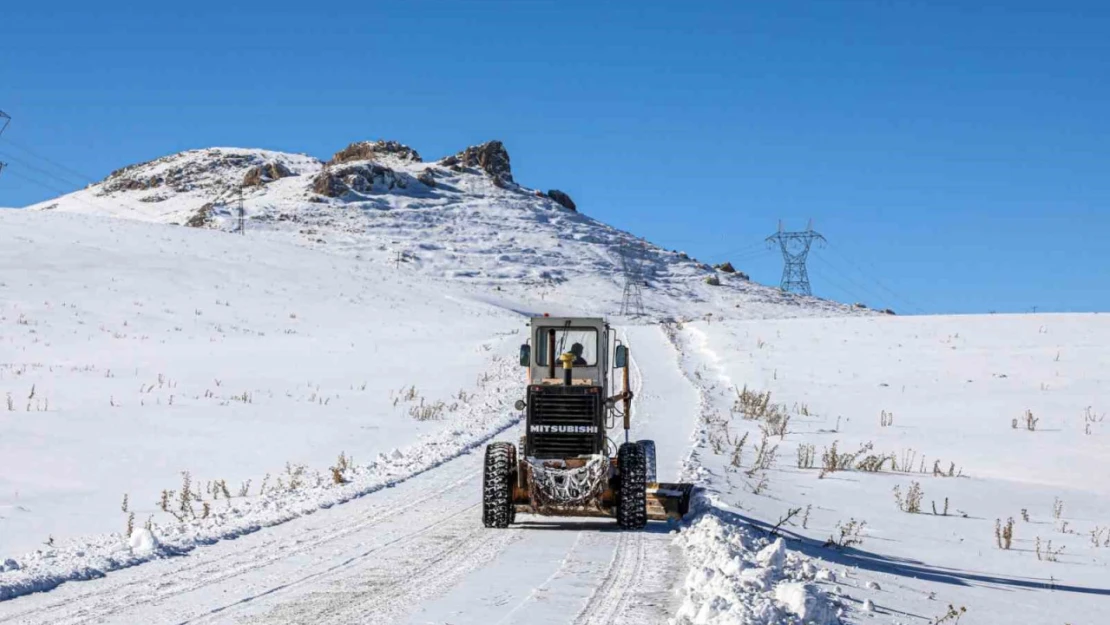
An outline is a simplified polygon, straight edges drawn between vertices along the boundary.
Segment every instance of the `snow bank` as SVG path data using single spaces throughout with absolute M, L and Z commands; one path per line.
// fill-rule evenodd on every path
M 757 625 L 786 624 L 835 625 L 839 623 L 840 608 L 812 583 L 818 571 L 809 559 L 787 550 L 782 539 L 771 540 L 757 535 L 742 525 L 722 517 L 721 511 L 710 508 L 675 540 L 684 550 L 690 570 L 682 588 L 683 600 L 675 621 L 680 625 Z
M 52 589 L 65 582 L 99 578 L 108 572 L 164 557 L 183 554 L 199 546 L 237 537 L 369 494 L 420 474 L 479 446 L 519 421 L 519 416 L 509 408 L 514 387 L 508 382 L 518 376 L 518 368 L 508 359 L 498 357 L 488 374 L 493 381 L 446 427 L 410 446 L 379 456 L 376 461 L 349 469 L 344 473 L 345 483 L 335 484 L 330 473 L 317 471 L 305 475 L 305 485 L 295 488 L 271 489 L 256 497 L 227 499 L 213 503 L 210 516 L 172 524 L 153 523 L 150 528 L 138 528 L 129 537 L 113 534 L 75 539 L 36 550 L 16 560 L 8 559 L 0 569 L 0 601 Z

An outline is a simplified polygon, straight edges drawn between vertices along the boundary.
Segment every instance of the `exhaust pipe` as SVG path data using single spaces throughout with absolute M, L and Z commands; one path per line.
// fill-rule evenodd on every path
M 556 341 L 556 333 L 555 329 L 550 329 L 548 335 L 548 348 L 547 352 L 549 361 L 549 379 L 554 379 L 556 375 L 555 354 L 554 356 Z
M 564 386 L 572 386 L 572 382 L 573 364 L 575 357 L 573 354 L 567 353 L 561 356 L 560 358 L 563 363 L 564 373 Z

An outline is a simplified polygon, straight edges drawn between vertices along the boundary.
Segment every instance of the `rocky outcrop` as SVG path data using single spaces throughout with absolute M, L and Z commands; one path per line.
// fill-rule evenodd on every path
M 572 211 L 576 211 L 576 206 L 575 204 L 568 194 L 558 190 L 549 190 L 546 195 L 554 201 L 564 207 Z
M 258 176 L 277 172 L 276 166 L 292 175 L 284 165 L 265 160 L 260 155 L 241 151 L 228 151 L 220 149 L 188 151 L 129 166 L 113 171 L 99 186 L 98 195 L 104 195 L 120 191 L 137 191 L 164 188 L 174 192 L 187 192 L 199 190 L 210 190 L 217 193 L 234 188 L 240 184 L 240 175 L 254 167 L 263 167 Z
M 191 227 L 198 228 L 207 226 L 211 220 L 211 214 L 214 208 L 214 203 L 206 203 L 197 210 L 185 223 L 186 226 Z
M 378 189 L 383 191 L 408 187 L 405 178 L 389 168 L 374 162 L 361 162 L 334 167 L 330 166 L 320 172 L 313 181 L 313 192 L 326 197 L 338 198 L 353 192 L 360 194 L 369 194 Z
M 373 142 L 366 141 L 353 143 L 336 153 L 327 164 L 332 165 L 358 161 L 370 161 L 393 160 L 401 162 L 409 162 L 418 163 L 423 161 L 420 156 L 414 149 L 395 141 L 389 141 L 380 140 Z
M 735 273 L 736 271 L 731 262 L 727 261 L 725 262 L 714 266 L 714 268 L 724 273 Z
M 417 175 L 417 180 L 429 187 L 435 187 L 436 183 L 435 176 L 433 170 L 430 168 L 424 170 Z
M 251 167 L 244 176 L 243 186 L 260 186 L 269 182 L 294 175 L 292 171 L 283 164 L 277 161 L 271 161 Z
M 467 168 L 472 167 L 478 167 L 498 183 L 513 183 L 509 154 L 501 142 L 495 140 L 476 146 L 471 146 L 454 156 L 443 159 L 440 163 L 448 167 L 455 166 Z

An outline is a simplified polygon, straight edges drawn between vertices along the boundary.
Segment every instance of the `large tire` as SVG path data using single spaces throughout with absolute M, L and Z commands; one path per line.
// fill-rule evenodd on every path
M 483 522 L 486 528 L 505 528 L 515 520 L 515 510 L 512 500 L 512 495 L 516 465 L 516 450 L 513 444 L 505 442 L 496 442 L 486 446 L 483 487 Z
M 646 526 L 647 520 L 646 497 L 646 461 L 643 447 L 636 443 L 624 443 L 618 450 L 619 487 L 617 495 L 617 518 L 618 526 L 623 529 L 641 529 Z
M 641 440 L 636 443 L 642 447 L 645 456 L 646 472 L 646 484 L 658 483 L 656 453 L 656 448 L 654 440 Z

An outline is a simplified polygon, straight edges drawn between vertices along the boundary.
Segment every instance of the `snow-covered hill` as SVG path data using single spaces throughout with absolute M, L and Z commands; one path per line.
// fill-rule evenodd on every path
M 615 318 L 623 291 L 617 249 L 631 236 L 575 211 L 565 194 L 529 190 L 513 180 L 507 153 L 493 142 L 429 164 L 400 143 L 355 143 L 325 163 L 302 155 L 225 148 L 193 151 L 122 169 L 98 184 L 25 211 L 0 211 L 0 623 L 595 623 L 760 625 L 814 623 L 1095 623 L 1109 593 L 1110 495 L 1106 485 L 1107 322 L 1099 315 L 899 318 L 779 292 L 644 242 L 647 317 Z M 481 444 L 518 437 L 521 374 L 513 359 L 529 312 L 610 316 L 632 352 L 634 435 L 657 440 L 660 477 L 693 479 L 706 489 L 699 511 L 676 537 L 661 523 L 642 533 L 613 532 L 606 521 L 525 518 L 508 532 L 484 530 L 478 517 Z M 237 195 L 243 182 L 248 233 L 235 236 Z
M 656 316 L 670 316 L 694 304 L 704 313 L 724 309 L 748 316 L 812 315 L 844 310 L 840 304 L 812 298 L 802 298 L 749 282 L 743 274 L 718 271 L 679 252 L 665 250 L 582 214 L 565 192 L 530 189 L 513 180 L 508 152 L 500 142 L 489 142 L 433 162 L 424 162 L 415 150 L 393 141 L 353 143 L 325 162 L 303 155 L 222 147 L 190 151 L 119 169 L 101 182 L 71 194 L 30 207 L 34 211 L 61 211 L 227 231 L 238 228 L 238 197 L 242 186 L 247 237 L 285 240 L 376 265 L 403 265 L 428 276 L 504 289 L 566 304 L 575 310 L 609 315 L 618 310 L 622 293 L 621 246 L 625 240 L 641 259 L 645 280 L 645 307 Z

